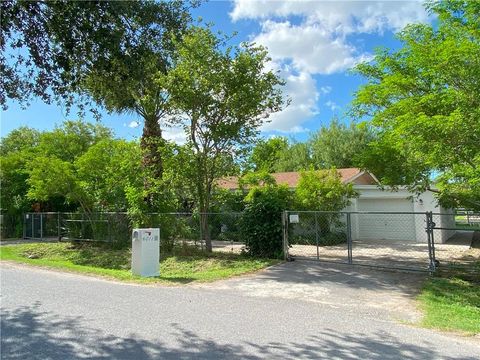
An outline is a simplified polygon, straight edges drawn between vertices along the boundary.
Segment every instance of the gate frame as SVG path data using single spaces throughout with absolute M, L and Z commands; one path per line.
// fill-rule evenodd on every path
M 335 263 L 361 266 L 377 268 L 390 268 L 386 266 L 367 264 L 355 264 L 353 261 L 353 247 L 352 232 L 351 214 L 407 214 L 419 215 L 424 214 L 426 223 L 425 230 L 427 234 L 428 256 L 429 260 L 428 269 L 418 269 L 394 266 L 393 269 L 397 270 L 427 272 L 431 274 L 435 272 L 437 262 L 435 254 L 434 230 L 438 229 L 433 221 L 433 211 L 423 213 L 417 212 L 388 212 L 340 211 L 336 212 L 332 211 L 304 211 L 284 210 L 282 213 L 283 239 L 284 259 L 287 261 L 292 261 L 292 258 L 289 253 L 289 240 L 288 236 L 289 224 L 289 213 L 315 213 L 315 223 L 317 220 L 317 213 L 333 213 L 346 214 L 347 256 L 347 262 L 335 262 Z M 330 263 L 333 261 L 327 261 L 319 259 L 318 234 L 316 234 L 317 255 L 316 260 L 320 262 Z

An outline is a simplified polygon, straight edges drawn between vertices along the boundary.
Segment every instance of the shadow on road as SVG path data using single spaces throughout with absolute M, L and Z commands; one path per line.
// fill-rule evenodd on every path
M 167 324 L 156 326 L 158 337 L 155 341 L 138 338 L 134 331 L 127 337 L 117 337 L 105 334 L 99 330 L 87 327 L 87 320 L 80 317 L 58 317 L 57 315 L 40 310 L 40 302 L 28 307 L 20 307 L 14 310 L 3 311 L 1 322 L 1 342 L 2 358 L 7 359 L 145 359 L 194 359 L 237 358 L 248 359 L 271 358 L 303 358 L 314 359 L 323 358 L 362 359 L 438 359 L 443 355 L 427 344 L 423 346 L 407 345 L 396 338 L 383 333 L 378 333 L 373 336 L 360 333 L 345 335 L 333 330 L 329 330 L 307 337 L 305 342 L 291 342 L 281 343 L 273 342 L 261 345 L 255 342 L 254 333 L 251 341 L 239 343 L 235 345 L 226 343 L 222 344 L 185 329 L 179 324 Z M 162 341 L 162 334 L 170 333 L 177 341 L 173 344 Z
M 259 274 L 257 278 L 295 284 L 328 285 L 330 284 L 336 287 L 344 285 L 350 289 L 373 290 L 371 291 L 387 290 L 397 292 L 413 297 L 417 296 L 421 285 L 428 275 L 420 272 L 403 272 L 385 269 L 373 269 L 368 267 L 347 265 L 304 260 L 286 263 L 274 266 Z

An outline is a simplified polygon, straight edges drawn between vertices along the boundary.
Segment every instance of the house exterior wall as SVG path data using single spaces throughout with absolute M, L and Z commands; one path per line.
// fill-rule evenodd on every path
M 424 212 L 431 211 L 433 214 L 433 220 L 437 227 L 446 228 L 455 228 L 455 218 L 453 209 L 446 209 L 438 205 L 431 191 L 428 191 L 423 193 L 416 199 L 414 209 L 417 212 Z M 445 243 L 449 238 L 455 234 L 455 230 L 434 230 L 434 241 L 440 243 Z M 417 238 L 419 242 L 427 242 L 427 234 L 423 231 L 419 231 L 422 229 L 417 229 Z
M 413 212 L 420 214 L 384 214 L 352 214 L 351 218 L 352 226 L 352 240 L 372 239 L 381 235 L 380 239 L 393 240 L 401 240 L 419 242 L 427 242 L 427 235 L 425 229 L 425 217 L 421 215 L 431 210 L 434 214 L 434 222 L 440 227 L 453 228 L 455 224 L 453 211 L 439 207 L 431 192 L 422 193 L 417 197 L 412 195 L 408 190 L 401 188 L 396 191 L 383 190 L 374 185 L 355 185 L 354 187 L 360 195 L 358 199 L 353 199 L 351 204 L 344 211 Z M 456 230 L 435 230 L 434 235 L 436 243 L 443 243 L 454 234 Z

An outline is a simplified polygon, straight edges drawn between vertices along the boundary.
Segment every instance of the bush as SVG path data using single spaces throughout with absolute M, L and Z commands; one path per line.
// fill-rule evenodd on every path
M 265 187 L 256 187 L 251 190 L 245 199 L 246 205 L 240 224 L 240 230 L 246 246 L 246 251 L 250 256 L 269 258 L 282 258 L 284 254 L 283 245 L 282 212 L 289 207 L 291 200 L 291 191 L 285 186 L 279 186 L 274 185 Z
M 319 245 L 322 246 L 332 246 L 341 244 L 347 242 L 347 236 L 345 232 L 331 232 L 324 234 L 320 239 Z

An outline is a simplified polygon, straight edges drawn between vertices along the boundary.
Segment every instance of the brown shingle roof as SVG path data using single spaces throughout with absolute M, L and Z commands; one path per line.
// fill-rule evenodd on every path
M 300 172 L 282 172 L 270 174 L 275 178 L 277 184 L 286 185 L 290 188 L 295 188 L 297 185 L 300 178 Z M 340 174 L 343 184 L 344 183 L 352 182 L 352 180 L 356 180 L 355 177 L 359 176 L 362 172 L 362 170 L 358 168 L 345 168 L 341 169 L 336 169 Z M 231 190 L 238 189 L 238 177 L 231 176 L 220 179 L 217 184 L 221 188 Z M 368 183 L 375 184 L 376 182 L 374 178 L 367 171 L 361 177 L 366 177 L 366 179 L 363 179 L 362 184 Z

